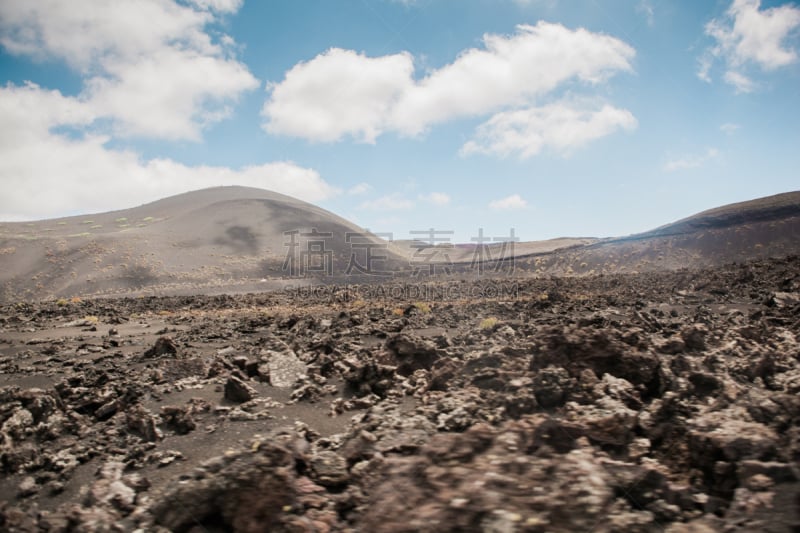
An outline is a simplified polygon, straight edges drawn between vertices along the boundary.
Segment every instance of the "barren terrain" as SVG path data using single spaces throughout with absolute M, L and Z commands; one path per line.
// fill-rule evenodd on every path
M 401 285 L 383 293 L 372 286 L 253 295 L 152 298 L 13 304 L 0 308 L 0 465 L 2 469 L 0 527 L 9 531 L 493 531 L 796 531 L 800 527 L 798 465 L 800 454 L 800 271 L 797 256 L 702 270 L 527 280 L 489 279 Z
M 788 193 L 713 209 L 646 233 L 620 237 L 563 237 L 543 241 L 481 244 L 436 243 L 435 239 L 410 241 L 403 235 L 375 235 L 315 205 L 265 190 L 242 187 L 219 187 L 187 193 L 123 211 L 32 222 L 0 223 L 0 302 L 8 302 L 81 297 L 114 297 L 152 295 L 235 294 L 276 290 L 301 284 L 348 284 L 385 282 L 387 278 L 415 282 L 424 277 L 470 279 L 487 275 L 526 278 L 645 272 L 718 266 L 748 260 L 800 254 L 800 192 Z
M 563 238 L 531 243 L 433 246 L 420 241 L 387 241 L 314 206 L 266 191 L 233 187 L 189 193 L 122 212 L 0 226 L 3 295 L 0 306 L 0 530 L 26 532 L 176 531 L 181 532 L 341 531 L 630 532 L 703 533 L 721 531 L 800 531 L 800 192 L 714 209 L 647 233 L 617 238 Z M 324 251 L 321 271 L 286 272 L 287 235 L 311 237 L 293 251 Z M 386 276 L 351 269 L 354 251 L 378 250 Z

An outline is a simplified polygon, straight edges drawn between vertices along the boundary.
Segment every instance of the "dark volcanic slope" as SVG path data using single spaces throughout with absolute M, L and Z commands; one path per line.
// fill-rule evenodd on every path
M 713 228 L 718 229 L 764 222 L 771 222 L 800 216 L 800 191 L 794 191 L 748 201 L 731 204 L 708 210 L 640 235 L 638 237 L 682 234 L 700 231 Z
M 251 290 L 274 288 L 276 284 L 258 283 L 263 279 L 281 279 L 287 272 L 282 269 L 290 240 L 283 232 L 316 230 L 331 233 L 330 237 L 316 239 L 324 241 L 324 251 L 330 251 L 333 271 L 345 271 L 352 248 L 345 240 L 349 232 L 364 232 L 361 228 L 321 208 L 274 192 L 244 187 L 219 187 L 179 195 L 131 209 L 108 213 L 26 223 L 0 223 L 0 286 L 6 300 L 125 293 L 147 289 L 158 292 L 210 292 L 249 283 Z M 301 267 L 299 251 L 308 249 L 306 237 L 297 236 L 297 267 Z M 380 239 L 372 237 L 359 242 L 381 243 Z M 393 267 L 391 252 L 384 251 Z
M 730 263 L 773 257 L 781 257 L 800 253 L 800 192 L 791 192 L 712 209 L 648 232 L 560 249 L 548 254 L 535 254 L 517 259 L 517 267 L 540 274 L 581 275 L 600 273 L 637 272 L 718 266 Z

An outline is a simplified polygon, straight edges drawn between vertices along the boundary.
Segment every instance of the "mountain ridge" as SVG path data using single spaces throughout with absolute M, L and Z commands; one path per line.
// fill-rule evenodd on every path
M 800 190 L 716 207 L 640 234 L 608 238 L 563 238 L 487 246 L 487 254 L 476 255 L 476 245 L 432 247 L 413 241 L 387 242 L 337 215 L 318 206 L 276 192 L 249 187 L 223 186 L 187 192 L 122 210 L 29 222 L 0 223 L 0 297 L 7 300 L 148 294 L 197 294 L 271 290 L 318 283 L 366 283 L 430 274 L 457 276 L 493 275 L 504 276 L 581 275 L 679 269 L 686 266 L 706 266 L 800 253 Z

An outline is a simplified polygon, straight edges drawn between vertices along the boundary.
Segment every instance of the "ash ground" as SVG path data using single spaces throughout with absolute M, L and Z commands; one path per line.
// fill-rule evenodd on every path
M 0 529 L 10 531 L 345 531 L 628 532 L 797 531 L 800 526 L 800 344 L 800 258 L 790 257 L 704 270 L 575 278 L 443 282 L 440 288 L 483 297 L 432 301 L 385 298 L 357 299 L 354 291 L 326 292 L 326 298 L 299 298 L 291 294 L 118 299 L 5 305 L 0 313 Z

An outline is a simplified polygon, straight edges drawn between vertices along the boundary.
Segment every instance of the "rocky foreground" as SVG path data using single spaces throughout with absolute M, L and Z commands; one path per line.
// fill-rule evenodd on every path
M 336 531 L 637 532 L 796 531 L 800 530 L 800 259 L 792 257 L 712 270 L 584 278 L 427 283 L 383 292 L 360 288 L 223 297 L 151 298 L 18 304 L 0 308 L 0 503 L 0 529 L 7 531 Z

